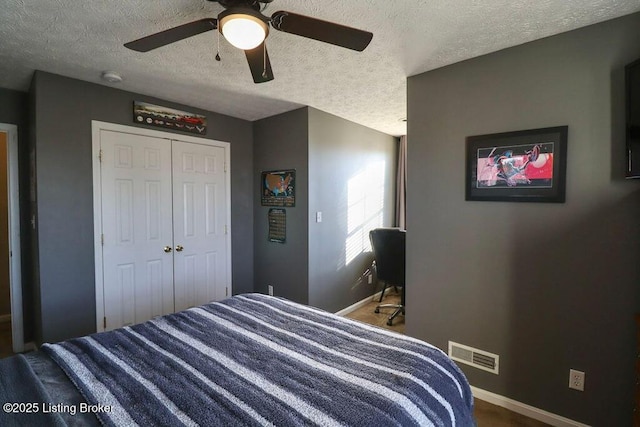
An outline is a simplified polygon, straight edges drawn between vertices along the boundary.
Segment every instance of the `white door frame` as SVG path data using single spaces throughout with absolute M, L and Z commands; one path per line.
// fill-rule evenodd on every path
M 7 163 L 9 222 L 9 243 L 10 263 L 9 267 L 10 281 L 12 331 L 13 353 L 19 353 L 25 350 L 21 270 L 21 257 L 19 187 L 18 133 L 16 125 L 0 123 L 0 131 L 7 134 Z
M 105 330 L 103 321 L 104 317 L 104 280 L 102 258 L 102 201 L 100 163 L 100 132 L 104 130 L 139 135 L 221 147 L 225 149 L 225 168 L 228 172 L 225 184 L 226 198 L 226 222 L 228 231 L 226 236 L 227 264 L 227 285 L 233 295 L 232 287 L 231 226 L 231 192 L 230 159 L 230 143 L 226 142 L 161 131 L 92 120 L 92 152 L 93 186 L 94 230 L 95 274 L 96 306 L 96 331 L 100 332 Z

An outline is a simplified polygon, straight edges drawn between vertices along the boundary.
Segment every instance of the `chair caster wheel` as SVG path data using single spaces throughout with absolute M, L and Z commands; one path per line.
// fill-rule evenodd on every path
M 389 320 L 385 323 L 389 326 L 392 326 L 392 320 Z
M 374 312 L 376 313 L 376 314 L 380 312 L 379 308 L 376 308 Z

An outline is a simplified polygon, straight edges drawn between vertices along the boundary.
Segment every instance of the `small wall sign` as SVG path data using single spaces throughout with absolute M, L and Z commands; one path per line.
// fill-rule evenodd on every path
M 285 243 L 286 241 L 286 210 L 278 208 L 270 208 L 268 214 L 268 220 L 269 226 L 268 239 L 270 242 Z

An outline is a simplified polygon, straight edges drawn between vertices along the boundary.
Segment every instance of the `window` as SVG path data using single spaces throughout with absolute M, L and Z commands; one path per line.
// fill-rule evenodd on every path
M 381 161 L 371 164 L 351 178 L 348 183 L 347 237 L 345 244 L 345 261 L 347 265 L 363 252 L 370 251 L 369 230 L 383 226 L 385 162 Z

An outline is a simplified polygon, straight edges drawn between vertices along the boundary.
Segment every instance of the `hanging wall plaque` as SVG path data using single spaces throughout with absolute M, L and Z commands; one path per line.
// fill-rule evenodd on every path
M 268 220 L 269 226 L 268 239 L 270 242 L 285 243 L 286 241 L 286 209 L 270 208 L 268 214 Z

